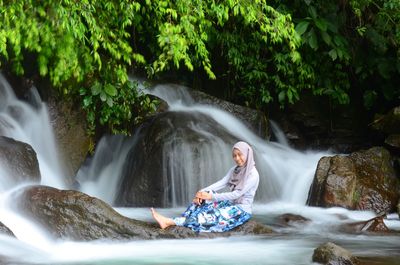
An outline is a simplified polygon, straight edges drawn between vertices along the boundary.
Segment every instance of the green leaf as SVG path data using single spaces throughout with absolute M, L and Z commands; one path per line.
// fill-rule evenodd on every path
M 106 93 L 102 91 L 100 94 L 100 97 L 101 101 L 105 102 L 107 100 L 107 96 Z
M 377 94 L 376 92 L 371 90 L 368 90 L 364 92 L 363 98 L 364 106 L 368 109 L 370 109 L 372 107 L 375 102 L 377 98 Z
M 302 21 L 296 25 L 295 29 L 298 34 L 301 35 L 306 31 L 310 23 L 311 22 L 306 21 Z
M 113 107 L 114 102 L 112 98 L 108 97 L 106 101 L 108 106 L 111 107 Z
M 308 42 L 311 48 L 315 50 L 319 48 L 318 47 L 317 37 L 314 31 L 313 30 L 310 32 L 310 36 Z
M 102 92 L 102 88 L 100 83 L 99 82 L 95 82 L 95 84 L 91 87 L 91 91 L 92 95 L 98 95 Z
M 117 95 L 118 93 L 117 89 L 115 88 L 116 87 L 110 84 L 106 84 L 104 88 L 104 90 L 109 96 L 113 97 Z
M 333 50 L 330 50 L 328 54 L 329 54 L 329 55 L 332 59 L 334 62 L 337 58 L 337 53 L 336 49 L 331 49 Z
M 92 97 L 85 97 L 83 101 L 84 108 L 85 107 L 87 107 L 91 105 L 92 103 Z
M 324 19 L 318 18 L 315 21 L 314 20 L 315 24 L 320 30 L 324 32 L 327 31 L 328 26 L 327 22 Z
M 317 15 L 317 13 L 315 7 L 311 6 L 309 6 L 309 10 L 308 8 L 309 13 L 314 21 L 315 19 L 316 21 Z
M 327 32 L 323 31 L 321 33 L 322 38 L 327 45 L 331 45 L 332 42 L 331 37 Z
M 284 102 L 286 95 L 285 91 L 281 91 L 278 96 L 279 103 L 280 102 Z

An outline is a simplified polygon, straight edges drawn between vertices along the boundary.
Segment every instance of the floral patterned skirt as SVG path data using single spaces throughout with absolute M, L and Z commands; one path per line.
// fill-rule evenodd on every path
M 209 202 L 199 205 L 192 203 L 182 215 L 182 217 L 178 217 L 173 219 L 177 226 L 184 226 L 190 228 L 196 232 L 222 232 L 230 230 L 244 223 L 250 219 L 252 215 L 241 209 L 239 205 L 234 205 L 229 201 L 220 201 L 218 202 Z

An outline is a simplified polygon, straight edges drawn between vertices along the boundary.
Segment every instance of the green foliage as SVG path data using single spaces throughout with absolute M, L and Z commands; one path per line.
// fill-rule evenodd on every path
M 301 35 L 303 44 L 299 51 L 303 56 L 303 63 L 309 66 L 313 74 L 313 93 L 319 95 L 327 95 L 338 103 L 345 104 L 350 102 L 350 88 L 356 91 L 362 91 L 365 106 L 369 108 L 373 107 L 380 97 L 387 101 L 399 99 L 400 92 L 395 84 L 399 82 L 400 70 L 399 65 L 400 45 L 400 1 L 396 0 L 383 1 L 363 0 L 354 0 L 340 4 L 336 1 L 308 1 L 299 0 L 284 4 L 277 2 L 279 9 L 291 13 L 296 24 L 296 31 Z
M 356 64 L 356 72 L 359 77 L 365 84 L 364 102 L 367 107 L 372 106 L 379 97 L 383 97 L 387 101 L 395 99 L 400 99 L 400 91 L 397 85 L 399 81 L 400 69 L 400 1 L 396 0 L 377 1 L 365 0 L 352 0 L 350 4 L 357 20 L 354 23 L 364 44 L 363 49 L 359 50 L 355 53 L 354 63 Z M 366 43 L 368 49 L 364 48 Z M 367 52 L 368 56 L 364 56 Z M 360 34 L 359 29 L 362 29 Z
M 223 89 L 230 99 L 244 100 L 247 104 L 261 108 L 274 100 L 282 106 L 300 99 L 305 88 L 316 95 L 326 95 L 338 103 L 345 104 L 351 102 L 352 91 L 360 91 L 366 107 L 373 107 L 377 101 L 399 99 L 400 91 L 397 86 L 400 76 L 400 0 L 352 0 L 343 2 L 316 0 L 273 1 L 259 0 L 143 0 L 139 1 L 121 0 L 44 1 L 24 0 L 8 1 L 0 0 L 0 63 L 9 65 L 17 74 L 28 74 L 31 61 L 35 62 L 36 74 L 48 79 L 59 92 L 69 99 L 81 102 L 82 107 L 86 112 L 92 134 L 98 124 L 109 127 L 112 132 L 127 132 L 131 122 L 139 122 L 146 113 L 153 111 L 155 102 L 138 92 L 136 86 L 128 77 L 128 70 L 135 69 L 146 70 L 150 77 L 164 72 L 182 69 L 204 73 L 208 78 L 222 80 L 226 85 Z
M 24 74 L 23 63 L 28 54 L 32 54 L 36 57 L 37 71 L 42 77 L 47 77 L 56 88 L 67 97 L 80 100 L 83 107 L 86 111 L 92 134 L 96 123 L 109 125 L 113 132 L 124 131 L 122 123 L 131 119 L 132 115 L 131 111 L 132 107 L 139 97 L 127 75 L 127 67 L 133 63 L 144 63 L 144 57 L 135 53 L 130 45 L 131 37 L 128 30 L 133 22 L 135 12 L 139 10 L 140 5 L 131 1 L 73 1 L 69 0 L 57 1 L 46 0 L 39 2 L 31 0 L 17 0 L 15 1 L 1 1 L 0 32 L 0 53 L 3 62 L 10 63 L 17 74 Z
M 151 58 L 147 59 L 152 62 L 147 71 L 151 74 L 175 68 L 176 69 L 183 65 L 189 70 L 198 69 L 203 69 L 210 79 L 230 79 L 230 88 L 242 88 L 229 91 L 232 96 L 241 95 L 253 105 L 264 105 L 275 98 L 283 104 L 287 101 L 292 102 L 299 98 L 299 93 L 302 88 L 307 86 L 304 81 L 310 77 L 307 67 L 302 67 L 301 57 L 297 50 L 301 40 L 294 29 L 290 14 L 282 14 L 267 4 L 266 0 L 248 1 L 223 0 L 219 1 L 188 0 L 166 1 L 144 1 L 142 8 L 143 15 L 137 29 L 140 41 L 144 44 L 149 43 Z M 224 69 L 212 69 L 212 62 L 223 61 Z M 155 32 L 156 38 L 147 36 L 147 32 Z

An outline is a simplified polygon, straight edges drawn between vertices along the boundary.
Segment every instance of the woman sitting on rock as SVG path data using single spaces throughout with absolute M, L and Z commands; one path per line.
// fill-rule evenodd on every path
M 158 213 L 151 207 L 153 217 L 158 223 L 162 229 L 175 225 L 188 227 L 197 232 L 222 232 L 230 230 L 246 222 L 251 218 L 252 210 L 252 205 L 259 182 L 259 174 L 255 166 L 252 149 L 246 142 L 238 142 L 233 146 L 232 151 L 233 160 L 237 164 L 229 170 L 225 177 L 213 184 L 197 192 L 192 204 L 188 208 L 181 216 L 172 219 L 164 216 Z M 217 193 L 217 191 L 229 186 L 230 192 Z

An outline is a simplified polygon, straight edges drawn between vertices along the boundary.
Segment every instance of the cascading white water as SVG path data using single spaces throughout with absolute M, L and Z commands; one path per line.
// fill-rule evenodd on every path
M 163 187 L 171 187 L 164 195 L 164 200 L 174 207 L 185 205 L 192 200 L 194 194 L 202 187 L 208 186 L 216 180 L 223 177 L 226 173 L 227 168 L 223 165 L 230 165 L 231 160 L 230 149 L 231 147 L 221 139 L 208 133 L 206 136 L 208 140 L 201 143 L 196 143 L 196 149 L 189 143 L 182 140 L 177 145 L 176 141 L 168 142 L 164 142 L 163 151 Z M 191 125 L 197 133 L 207 133 L 199 128 L 195 128 L 195 125 Z M 176 134 L 171 138 L 180 138 Z
M 15 96 L 12 89 L 1 73 L 0 75 L 0 134 L 31 145 L 37 154 L 41 175 L 41 183 L 47 185 L 59 188 L 65 188 L 65 183 L 63 161 L 60 160 L 52 128 L 50 122 L 46 104 L 42 102 L 36 89 L 32 88 L 31 92 L 32 104 L 18 100 Z
M 103 200 L 111 205 L 113 204 L 126 157 L 129 151 L 135 143 L 135 138 L 125 138 L 119 134 L 115 136 L 111 136 L 103 137 L 97 145 L 96 152 L 87 165 L 82 166 L 78 172 L 76 177 L 80 184 L 80 191 Z
M 237 138 L 246 141 L 253 146 L 257 167 L 260 173 L 260 185 L 257 193 L 256 202 L 263 202 L 273 201 L 277 200 L 305 205 L 310 185 L 313 178 L 318 160 L 323 156 L 332 154 L 328 152 L 320 152 L 316 151 L 300 152 L 289 147 L 284 141 L 283 135 L 275 125 L 275 130 L 280 134 L 280 138 L 283 143 L 272 143 L 260 138 L 235 117 L 229 113 L 216 107 L 206 105 L 196 104 L 185 87 L 174 85 L 158 85 L 147 92 L 164 100 L 168 103 L 170 111 L 181 111 L 191 113 L 201 113 L 216 121 L 220 125 Z M 195 177 L 191 169 L 194 165 L 195 158 L 191 157 L 190 147 L 183 144 L 174 148 L 164 146 L 174 163 L 168 163 L 164 165 L 164 176 L 174 176 L 172 185 L 179 188 L 174 190 L 173 194 L 185 193 L 185 199 L 193 196 L 195 190 L 204 187 L 204 181 L 201 186 L 189 188 L 184 184 L 192 182 Z M 212 162 L 207 166 L 201 165 L 202 170 L 197 177 L 201 178 L 206 177 L 208 185 L 223 177 L 225 173 L 233 164 L 231 157 L 231 146 L 224 144 L 216 144 L 215 136 L 209 134 L 210 144 L 205 146 L 212 149 L 203 152 L 201 160 L 211 157 L 210 153 L 227 158 L 223 161 Z M 198 133 L 210 134 L 198 128 Z M 210 174 L 210 169 L 216 174 Z

